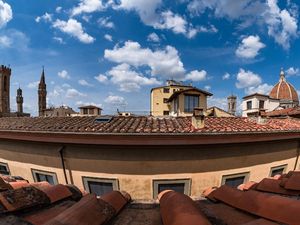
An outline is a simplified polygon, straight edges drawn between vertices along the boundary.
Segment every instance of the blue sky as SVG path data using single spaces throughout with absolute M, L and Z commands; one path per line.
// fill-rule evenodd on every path
M 37 115 L 37 86 L 43 65 L 45 68 L 49 105 L 58 106 L 64 104 L 75 108 L 83 104 L 96 104 L 102 107 L 106 114 L 115 113 L 117 108 L 137 113 L 149 112 L 149 102 L 151 88 L 165 83 L 166 80 L 171 78 L 190 83 L 199 88 L 208 90 L 214 94 L 208 103 L 226 109 L 226 97 L 231 94 L 235 94 L 241 99 L 244 95 L 256 92 L 267 93 L 278 80 L 281 66 L 285 70 L 289 81 L 300 91 L 299 51 L 300 47 L 298 23 L 299 2 L 290 0 L 223 0 L 175 0 L 171 1 L 155 0 L 44 0 L 0 0 L 0 63 L 12 66 L 11 87 L 11 109 L 16 110 L 15 94 L 19 84 L 23 90 L 25 111 Z

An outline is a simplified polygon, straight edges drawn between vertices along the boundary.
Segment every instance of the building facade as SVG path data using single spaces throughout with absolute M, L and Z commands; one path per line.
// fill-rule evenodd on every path
M 21 121 L 14 118 L 0 120 L 0 165 L 6 173 L 21 176 L 31 182 L 46 180 L 51 183 L 73 184 L 91 193 L 102 193 L 101 190 L 123 190 L 131 194 L 132 198 L 148 200 L 155 199 L 158 193 L 165 188 L 175 189 L 190 196 L 199 196 L 208 187 L 219 186 L 225 183 L 238 185 L 247 181 L 259 181 L 264 178 L 273 176 L 278 171 L 282 172 L 299 169 L 300 121 L 292 119 L 271 119 L 264 124 L 260 124 L 246 118 L 204 118 L 202 129 L 196 126 L 191 117 L 170 117 L 166 118 L 142 117 L 132 117 L 113 117 L 108 121 L 98 120 L 99 117 L 71 117 L 59 118 L 55 117 L 25 118 Z M 10 125 L 10 131 L 6 129 Z
M 297 107 L 299 104 L 299 99 L 298 94 L 296 90 L 293 85 L 287 82 L 283 69 L 282 71 L 281 69 L 279 82 L 274 86 L 268 95 L 261 94 L 257 93 L 246 96 L 243 98 L 242 109 L 242 117 L 246 117 L 249 115 L 254 115 L 258 114 L 262 110 L 268 112 L 275 110 L 290 108 Z
M 99 107 L 92 105 L 86 105 L 88 106 L 83 106 L 79 107 L 80 113 L 79 112 L 78 116 L 100 116 L 101 114 L 102 109 Z

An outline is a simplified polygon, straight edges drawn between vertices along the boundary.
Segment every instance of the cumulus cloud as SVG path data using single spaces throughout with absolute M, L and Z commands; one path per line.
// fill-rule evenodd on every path
M 113 39 L 111 35 L 107 34 L 105 34 L 104 37 L 105 39 L 111 42 L 113 41 Z
M 106 83 L 108 80 L 107 76 L 103 75 L 104 74 L 99 74 L 99 75 L 94 77 L 95 79 L 101 83 Z
M 286 70 L 286 73 L 288 76 L 299 75 L 299 68 L 290 67 L 290 68 Z
M 67 71 L 65 70 L 61 70 L 63 71 L 58 72 L 58 76 L 63 79 L 70 79 L 71 78 Z
M 159 37 L 156 33 L 152 32 L 154 33 L 150 33 L 147 37 L 147 41 L 154 42 L 160 42 L 160 38 Z
M 44 15 L 36 17 L 35 21 L 38 23 L 42 21 L 48 22 L 52 22 L 52 17 L 53 15 L 46 12 Z
M 83 28 L 81 23 L 74 19 L 70 19 L 67 21 L 63 21 L 58 19 L 53 23 L 53 27 L 58 29 L 63 32 L 68 34 L 76 38 L 83 43 L 87 44 L 92 43 L 95 41 L 95 38 L 84 32 Z
M 110 95 L 106 98 L 105 98 L 104 102 L 108 104 L 115 105 L 119 105 L 123 106 L 128 104 L 127 103 L 125 99 L 123 99 L 125 98 L 120 96 L 114 95 Z
M 102 0 L 80 0 L 79 4 L 75 7 L 72 10 L 71 15 L 73 16 L 78 15 L 84 13 L 91 13 L 97 11 L 103 11 L 101 10 L 105 9 L 105 5 L 103 5 Z
M 78 83 L 83 86 L 92 87 L 93 85 L 86 81 L 87 80 L 81 79 L 77 81 L 79 82 Z
M 238 57 L 249 59 L 255 58 L 259 53 L 260 50 L 265 47 L 265 43 L 264 45 L 260 40 L 260 37 L 256 35 L 257 36 L 250 35 L 252 36 L 245 37 L 240 44 L 235 52 Z
M 258 93 L 262 94 L 266 94 L 268 95 L 273 87 L 274 86 L 265 83 L 257 86 L 251 87 L 247 87 L 249 88 L 245 89 L 246 94 L 250 95 L 251 94 Z
M 142 75 L 142 74 L 135 71 L 130 67 L 130 65 L 124 63 L 114 67 L 109 71 L 107 73 L 110 77 L 110 81 L 114 84 L 119 85 L 119 87 L 120 91 L 129 92 L 137 91 L 140 90 L 141 86 L 148 85 L 157 85 L 161 84 L 161 82 L 152 77 L 153 78 L 149 78 Z
M 194 70 L 192 71 L 186 75 L 184 80 L 198 81 L 202 81 L 206 79 L 207 77 L 207 72 L 204 70 L 198 71 L 200 70 Z
M 147 66 L 151 68 L 151 75 L 161 75 L 167 79 L 172 78 L 183 78 L 185 71 L 182 61 L 180 59 L 178 52 L 175 48 L 171 46 L 167 46 L 165 49 L 152 51 L 151 49 L 147 48 L 142 48 L 139 43 L 130 41 L 126 41 L 123 47 L 116 45 L 112 50 L 106 49 L 104 53 L 104 58 L 117 63 L 125 63 L 135 67 Z
M 286 9 L 281 10 L 278 5 L 276 0 L 267 0 L 268 9 L 265 13 L 265 20 L 267 24 L 268 28 L 268 34 L 274 38 L 277 43 L 281 45 L 284 49 L 289 49 L 290 47 L 290 43 L 291 39 L 298 37 L 298 31 L 297 18 L 295 17 Z
M 59 37 L 55 37 L 57 36 L 53 37 L 53 41 L 54 40 L 59 43 L 61 44 L 65 44 L 64 40 L 62 39 L 64 38 Z
M 103 18 L 99 18 L 97 21 L 100 27 L 110 28 L 111 29 L 115 27 L 114 23 L 111 21 L 110 22 L 110 17 L 101 17 Z
M 30 82 L 27 86 L 28 88 L 33 89 L 37 89 L 39 84 L 39 81 L 33 81 L 35 82 Z
M 261 77 L 257 74 L 256 74 L 251 71 L 245 71 L 244 69 L 240 69 L 238 75 L 237 73 L 237 78 L 236 87 L 240 89 L 243 88 L 245 88 L 253 86 L 258 86 L 262 81 Z
M 80 97 L 84 97 L 87 95 L 83 93 L 82 93 L 79 91 L 73 88 L 69 88 L 68 90 L 67 88 L 66 94 L 66 98 L 73 98 Z
M 55 11 L 56 13 L 60 13 L 62 11 L 62 7 L 61 6 L 57 6 L 59 7 L 56 7 Z
M 230 79 L 231 75 L 230 74 L 226 72 L 222 77 L 223 80 L 227 80 Z
M 4 2 L 1 0 L 0 1 L 0 28 L 6 25 L 13 17 L 12 9 L 10 5 L 9 4 Z
M 5 35 L 1 36 L 0 37 L 0 47 L 5 48 L 11 47 L 13 40 L 12 42 L 11 38 Z

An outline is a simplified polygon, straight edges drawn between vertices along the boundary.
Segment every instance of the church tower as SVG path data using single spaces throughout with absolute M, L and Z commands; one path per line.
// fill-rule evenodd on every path
M 17 90 L 16 103 L 17 101 L 17 113 L 22 114 L 23 114 L 23 102 L 22 89 L 19 87 Z
M 45 80 L 44 67 L 41 75 L 40 82 L 38 88 L 38 102 L 39 112 L 39 116 L 43 116 L 44 115 L 44 111 L 46 108 L 46 95 L 47 97 L 46 85 Z
M 0 68 L 0 112 L 2 115 L 10 113 L 10 83 L 11 69 L 2 65 Z
M 237 97 L 233 95 L 232 95 L 227 98 L 228 104 L 228 112 L 233 115 L 235 115 L 236 111 L 236 109 Z

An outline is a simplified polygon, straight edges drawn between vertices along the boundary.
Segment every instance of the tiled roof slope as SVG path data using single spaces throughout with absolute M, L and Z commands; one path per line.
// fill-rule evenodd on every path
M 273 117 L 286 116 L 291 116 L 300 115 L 300 107 L 296 107 L 292 108 L 288 108 L 279 110 L 276 110 L 268 112 L 265 113 L 265 116 Z
M 162 117 L 140 116 L 131 116 L 127 117 L 117 116 L 113 116 L 109 122 L 95 122 L 96 117 L 49 117 L 43 118 L 39 117 L 33 118 L 0 118 L 0 131 L 15 131 L 38 132 L 60 132 L 83 133 L 98 133 L 129 134 L 146 133 L 146 134 L 155 133 L 212 133 L 263 132 L 296 131 L 296 132 L 300 131 L 300 120 L 294 119 L 268 119 L 264 124 L 258 123 L 253 119 L 244 118 L 240 117 L 226 118 L 209 117 L 205 118 L 205 128 L 199 129 L 192 126 L 192 117 Z
M 168 190 L 160 193 L 158 197 L 160 205 L 153 203 L 143 204 L 130 201 L 130 195 L 124 192 L 113 191 L 99 198 L 91 194 L 83 193 L 73 185 L 51 185 L 47 182 L 29 183 L 23 179 L 6 176 L 0 176 L 0 225 L 7 225 L 122 225 L 273 225 L 280 224 L 299 225 L 300 199 L 300 172 L 294 171 L 283 175 L 264 179 L 260 182 L 250 182 L 240 185 L 237 189 L 225 185 L 205 191 L 205 196 L 208 200 L 202 199 L 194 201 L 186 195 Z

